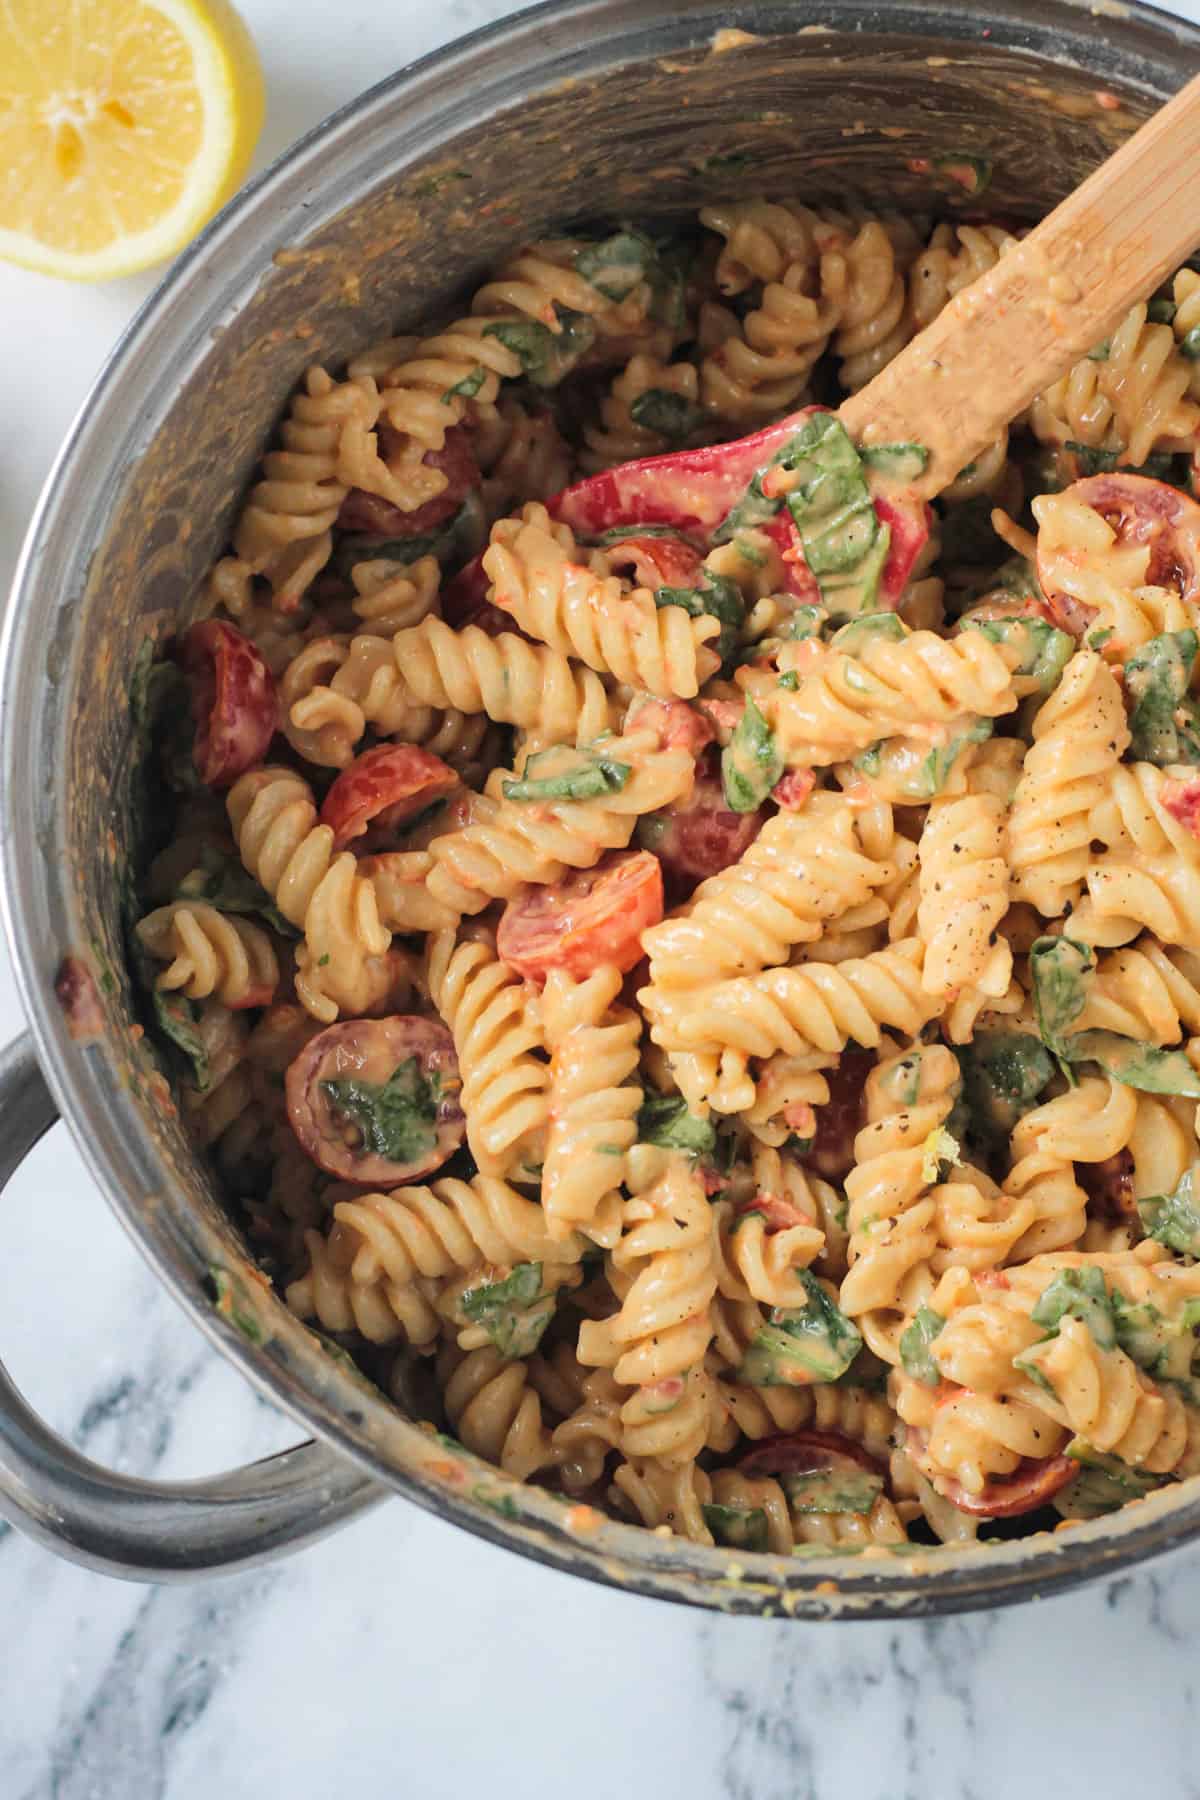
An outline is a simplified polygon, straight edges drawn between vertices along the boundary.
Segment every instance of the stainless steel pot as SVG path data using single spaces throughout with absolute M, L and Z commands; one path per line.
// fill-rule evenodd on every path
M 991 163 L 990 212 L 1027 219 L 1057 201 L 1200 64 L 1200 33 L 1177 19 L 1121 0 L 992 0 L 961 15 L 915 1 L 563 0 L 500 23 L 391 78 L 326 122 L 247 189 L 178 262 L 110 359 L 53 470 L 28 537 L 5 623 L 0 730 L 5 924 L 32 1029 L 0 1059 L 0 1185 L 58 1113 L 67 1120 L 101 1188 L 145 1256 L 209 1339 L 314 1436 L 300 1448 L 223 1478 L 169 1488 L 101 1471 L 44 1428 L 0 1371 L 0 1511 L 53 1549 L 110 1573 L 159 1580 L 225 1570 L 294 1548 L 395 1491 L 501 1545 L 589 1578 L 715 1609 L 817 1618 L 932 1614 L 1043 1595 L 1161 1551 L 1200 1531 L 1200 1494 L 1194 1481 L 1068 1533 L 959 1553 L 918 1548 L 856 1559 L 730 1556 L 588 1516 L 434 1439 L 324 1348 L 255 1277 L 134 1033 L 120 934 L 120 892 L 136 848 L 137 745 L 129 701 L 140 647 L 155 630 L 186 616 L 286 394 L 313 359 L 331 362 L 462 291 L 516 238 L 591 216 L 684 212 L 712 195 L 765 190 L 842 200 L 850 193 L 952 212 L 964 196 L 937 173 L 938 156 L 969 154 Z M 66 957 L 94 983 L 102 1029 L 73 1036 L 54 984 Z M 735 26 L 756 39 L 717 54 L 712 34 Z

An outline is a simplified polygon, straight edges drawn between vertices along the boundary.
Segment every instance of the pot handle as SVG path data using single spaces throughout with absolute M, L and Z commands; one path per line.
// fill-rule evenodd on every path
M 306 1545 L 385 1496 L 388 1491 L 320 1442 L 310 1441 L 216 1478 L 172 1484 L 139 1481 L 101 1468 L 47 1428 L 25 1401 L 0 1364 L 0 1514 L 51 1551 L 106 1574 L 155 1582 L 190 1579 L 258 1564 Z M 29 1151 L 59 1117 L 27 1034 L 0 1052 L 0 1191 Z

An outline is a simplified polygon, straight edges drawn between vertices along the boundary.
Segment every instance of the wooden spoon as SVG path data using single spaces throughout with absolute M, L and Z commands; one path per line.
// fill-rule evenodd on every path
M 853 440 L 863 445 L 917 441 L 929 450 L 929 463 L 909 491 L 929 499 L 951 483 L 1033 399 L 1111 332 L 1133 304 L 1149 294 L 1200 245 L 1200 75 L 1184 88 L 989 271 L 952 299 L 931 323 L 864 388 L 844 402 L 837 412 Z

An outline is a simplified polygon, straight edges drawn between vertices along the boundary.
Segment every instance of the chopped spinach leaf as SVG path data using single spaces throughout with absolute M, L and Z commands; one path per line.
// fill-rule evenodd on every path
M 926 1386 L 935 1387 L 941 1383 L 941 1373 L 931 1355 L 929 1346 L 940 1333 L 945 1323 L 944 1317 L 925 1304 L 921 1304 L 910 1323 L 901 1334 L 899 1345 L 902 1365 L 909 1376 Z
M 653 1096 L 645 1100 L 637 1115 L 638 1140 L 663 1148 L 683 1151 L 692 1156 L 707 1156 L 716 1148 L 717 1134 L 712 1123 L 692 1115 L 682 1095 Z
M 443 404 L 455 397 L 473 398 L 483 386 L 488 371 L 481 365 L 476 365 L 469 373 L 446 390 L 441 397 Z
M 831 649 L 856 656 L 873 644 L 901 642 L 911 634 L 896 612 L 889 610 L 863 612 L 855 616 L 835 631 L 830 640 Z
M 234 857 L 213 846 L 206 846 L 201 850 L 199 864 L 180 881 L 175 898 L 202 901 L 225 913 L 257 915 L 283 937 L 298 936 L 296 929 L 282 914 L 269 896 Z
M 485 327 L 482 335 L 496 338 L 519 359 L 525 374 L 535 386 L 546 388 L 555 386 L 573 370 L 595 340 L 595 325 L 588 315 L 566 309 L 555 304 L 557 330 L 531 318 L 517 318 L 493 322 Z
M 752 1386 L 799 1385 L 837 1380 L 850 1366 L 863 1346 L 858 1328 L 841 1311 L 809 1269 L 796 1271 L 808 1295 L 804 1308 L 772 1310 L 769 1321 L 756 1334 L 739 1365 L 738 1380 Z
M 785 765 L 767 721 L 752 698 L 747 697 L 745 709 L 729 743 L 722 752 L 721 767 L 725 799 L 730 810 L 739 813 L 753 812 L 764 802 L 783 774 Z
M 1040 1040 L 1025 1032 L 979 1031 L 971 1042 L 958 1048 L 957 1055 L 963 1079 L 963 1092 L 970 1131 L 989 1146 L 1006 1143 L 1019 1120 L 1033 1107 L 1054 1074 L 1054 1061 Z
M 1032 618 L 1014 618 L 988 620 L 965 615 L 961 627 L 977 630 L 991 642 L 1008 647 L 1020 657 L 1013 670 L 1013 674 L 1036 679 L 1040 694 L 1048 694 L 1057 684 L 1076 647 L 1073 637 L 1044 620 Z
M 1192 629 L 1158 635 L 1129 657 L 1125 667 L 1125 688 L 1130 701 L 1131 758 L 1157 765 L 1200 763 L 1200 704 L 1188 697 L 1200 640 Z
M 1065 1453 L 1081 1464 L 1079 1474 L 1054 1497 L 1054 1505 L 1066 1518 L 1091 1519 L 1119 1509 L 1131 1500 L 1141 1498 L 1166 1482 L 1167 1477 L 1137 1469 L 1115 1457 L 1098 1451 L 1084 1439 L 1074 1438 L 1066 1447 Z
M 362 1153 L 380 1156 L 401 1165 L 419 1161 L 435 1147 L 437 1139 L 436 1123 L 442 1083 L 439 1074 L 425 1075 L 415 1055 L 399 1063 L 386 1083 L 373 1083 L 355 1077 L 321 1081 L 320 1087 L 332 1110 L 359 1129 Z
M 1148 1197 L 1137 1202 L 1139 1214 L 1148 1236 L 1178 1252 L 1200 1258 L 1200 1196 L 1196 1191 L 1197 1166 L 1193 1165 L 1183 1175 L 1176 1189 L 1171 1194 Z
M 708 1529 L 719 1544 L 732 1548 L 752 1552 L 766 1551 L 768 1545 L 767 1514 L 763 1508 L 744 1508 L 714 1503 L 705 1503 L 702 1507 L 703 1516 Z
M 658 257 L 654 244 L 639 232 L 622 230 L 600 242 L 588 245 L 578 252 L 574 260 L 575 271 L 607 299 L 616 302 L 626 299 L 642 281 L 648 280 L 657 269 Z
M 909 442 L 860 448 L 858 453 L 863 466 L 902 482 L 914 481 L 926 468 L 929 458 L 928 448 L 920 443 Z
M 209 1276 L 214 1292 L 214 1305 L 216 1310 L 233 1324 L 250 1343 L 261 1344 L 265 1341 L 265 1334 L 259 1319 L 240 1302 L 237 1279 L 226 1270 L 212 1264 L 209 1269 Z
M 1044 1327 L 1048 1338 L 1056 1336 L 1063 1317 L 1075 1317 L 1086 1325 L 1099 1348 L 1108 1349 L 1117 1347 L 1117 1334 L 1113 1308 L 1102 1271 L 1094 1265 L 1061 1270 L 1043 1290 L 1030 1315 L 1033 1322 Z
M 198 1091 L 205 1092 L 210 1085 L 211 1075 L 207 1048 L 197 1029 L 198 1007 L 182 993 L 162 990 L 152 985 L 152 977 L 147 978 L 157 1028 L 163 1036 L 190 1064 L 192 1082 Z
M 501 791 L 506 800 L 523 803 L 588 801 L 621 791 L 627 784 L 632 773 L 632 765 L 609 760 L 591 750 L 580 752 L 575 760 L 557 773 L 538 778 L 525 774 L 522 778 L 501 782 Z M 529 758 L 528 767 L 536 763 L 538 758 Z
M 744 620 L 744 602 L 736 583 L 724 576 L 707 574 L 704 586 L 694 589 L 663 587 L 655 591 L 655 607 L 679 606 L 692 617 L 710 616 L 717 618 L 721 626 L 720 635 L 712 646 L 720 657 L 724 667 L 737 649 L 739 632 Z
M 650 388 L 638 395 L 630 405 L 630 417 L 636 425 L 661 436 L 673 444 L 683 443 L 704 420 L 704 410 L 681 394 L 668 389 Z
M 884 1490 L 884 1478 L 882 1474 L 850 1466 L 843 1469 L 823 1469 L 783 1474 L 780 1478 L 791 1512 L 801 1514 L 868 1514 Z
M 1067 1038 L 1065 1053 L 1072 1062 L 1096 1061 L 1114 1080 L 1141 1091 L 1200 1098 L 1200 1077 L 1183 1050 L 1161 1048 L 1122 1037 L 1111 1031 L 1089 1030 Z
M 1086 999 L 1085 979 L 1096 967 L 1095 953 L 1090 947 L 1064 936 L 1038 938 L 1032 946 L 1029 955 L 1029 966 L 1033 987 L 1034 1011 L 1042 1041 L 1052 1053 L 1061 1058 L 1067 1058 L 1066 1037 L 1070 1026 L 1083 1010 Z
M 1190 329 L 1179 341 L 1178 346 L 1180 354 L 1187 360 L 1200 360 L 1200 325 Z
M 555 1310 L 556 1294 L 543 1292 L 543 1268 L 540 1262 L 517 1264 L 508 1276 L 498 1281 L 484 1283 L 463 1293 L 458 1304 L 465 1318 L 483 1327 L 492 1343 L 504 1357 L 511 1359 L 529 1357 L 536 1350 Z
M 360 562 L 382 560 L 409 564 L 428 555 L 434 556 L 445 573 L 453 573 L 477 554 L 486 539 L 486 527 L 481 503 L 476 492 L 472 491 L 452 518 L 432 531 L 409 537 L 387 538 L 367 533 L 347 533 L 341 537 L 330 565 L 330 571 L 348 582 L 352 568 Z

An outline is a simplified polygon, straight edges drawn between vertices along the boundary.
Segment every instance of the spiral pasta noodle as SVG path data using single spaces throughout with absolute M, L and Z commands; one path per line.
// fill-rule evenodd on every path
M 578 551 L 568 532 L 565 543 L 551 531 L 545 509 L 533 503 L 524 509 L 521 520 L 499 521 L 482 562 L 492 586 L 492 599 L 526 631 L 560 654 L 576 657 L 589 668 L 663 697 L 692 698 L 717 665 L 716 654 L 703 646 L 721 630 L 716 618 L 706 615 L 694 619 L 678 606 L 656 607 L 649 590 L 627 590 L 618 577 L 597 574 L 577 559 Z
M 551 1053 L 549 1094 L 550 1116 L 542 1183 L 542 1201 L 551 1235 L 561 1240 L 577 1230 L 611 1247 L 614 1223 L 619 1231 L 621 1183 L 625 1176 L 627 1155 L 637 1136 L 636 1118 L 643 1094 L 635 1079 L 639 1063 L 640 1022 L 635 1012 L 615 1005 L 622 983 L 618 969 L 603 966 L 581 982 L 562 971 L 550 972 L 541 1005 L 547 1045 Z
M 270 1003 L 279 982 L 279 963 L 269 936 L 261 927 L 201 903 L 174 902 L 143 917 L 135 928 L 138 940 L 152 957 L 169 965 L 156 980 L 160 989 L 181 991 L 194 1001 L 214 997 L 225 1006 L 236 1008 Z

